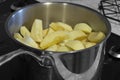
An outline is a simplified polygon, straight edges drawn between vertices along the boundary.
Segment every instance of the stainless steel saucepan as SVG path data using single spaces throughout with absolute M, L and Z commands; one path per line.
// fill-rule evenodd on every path
M 98 75 L 101 64 L 104 57 L 105 45 L 106 41 L 108 38 L 111 32 L 111 28 L 110 24 L 107 19 L 98 12 L 92 9 L 81 5 L 69 3 L 45 2 L 47 3 L 39 3 L 27 6 L 23 8 L 18 10 L 11 15 L 9 17 L 6 23 L 5 28 L 7 33 L 9 37 L 13 40 L 19 45 L 21 46 L 21 48 L 13 52 L 0 56 L 0 65 L 2 65 L 8 61 L 19 55 L 24 54 L 30 55 L 32 56 L 39 62 L 40 66 L 48 67 L 49 66 L 53 66 L 60 76 L 65 80 L 97 80 L 97 75 Z M 57 52 L 40 50 L 27 46 L 17 41 L 13 36 L 14 33 L 18 32 L 21 26 L 23 25 L 27 26 L 28 29 L 31 29 L 32 24 L 35 18 L 37 18 L 43 20 L 43 27 L 45 28 L 49 27 L 48 26 L 51 22 L 60 21 L 64 22 L 72 26 L 78 23 L 83 22 L 87 23 L 91 26 L 94 31 L 102 31 L 106 34 L 106 38 L 98 44 L 92 47 L 82 50 L 73 51 L 69 52 Z

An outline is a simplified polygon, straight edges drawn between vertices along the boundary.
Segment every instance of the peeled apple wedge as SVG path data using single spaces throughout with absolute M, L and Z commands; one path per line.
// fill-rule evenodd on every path
M 49 25 L 53 30 L 58 31 L 56 30 L 61 30 L 72 31 L 73 30 L 71 26 L 62 22 L 53 22 Z
M 35 19 L 32 26 L 31 31 L 31 37 L 37 42 L 41 42 L 43 38 L 43 34 L 42 36 L 43 33 L 42 20 L 38 19 Z
M 88 37 L 88 39 L 90 42 L 94 42 L 97 43 L 101 41 L 105 38 L 105 34 L 103 32 L 99 31 L 100 32 L 91 32 Z
M 22 43 L 35 48 L 39 48 L 38 44 L 29 36 L 27 35 L 26 34 L 24 38 L 23 38 L 21 42 L 22 42 Z
M 86 33 L 91 33 L 92 29 L 88 24 L 84 23 L 79 23 L 75 25 L 74 30 L 80 30 Z
M 30 35 L 30 31 L 24 26 L 21 26 L 20 31 L 20 32 L 24 38 L 25 35 Z
M 27 45 L 22 39 L 16 38 L 16 40 L 26 45 Z M 29 46 L 29 45 L 28 44 L 28 46 Z
M 42 32 L 44 38 L 46 36 L 48 32 L 48 28 L 46 30 L 45 28 Z
M 86 42 L 85 44 L 85 48 L 88 48 L 93 46 L 97 44 L 96 43 L 90 42 Z
M 68 34 L 68 32 L 64 31 L 56 31 L 52 33 L 45 36 L 45 37 L 40 44 L 40 47 L 43 49 L 45 49 L 55 44 L 59 43 L 65 39 L 67 38 Z
M 42 20 L 38 19 L 35 19 L 32 25 L 31 30 L 30 32 L 27 28 L 28 27 L 22 26 L 21 27 L 19 33 L 14 33 L 14 38 L 20 42 L 31 47 L 36 48 L 41 50 L 54 51 L 63 52 L 67 52 L 71 51 L 80 50 L 91 47 L 95 45 L 101 41 L 105 38 L 105 33 L 101 32 L 102 31 L 93 32 L 91 27 L 88 24 L 84 23 L 79 23 L 74 26 L 74 28 L 67 24 L 62 22 L 51 22 L 53 23 L 49 24 L 49 27 L 45 29 L 44 29 L 42 25 Z
M 48 34 L 49 34 L 55 31 L 51 28 L 49 28 L 48 31 L 47 35 Z
M 17 33 L 14 33 L 14 37 L 15 39 L 19 39 L 22 40 L 23 36 L 22 38 L 21 34 Z
M 85 45 L 87 42 L 88 41 L 87 38 L 84 39 L 80 41 Z
M 54 44 L 56 45 L 51 46 L 46 49 L 48 51 L 56 51 L 58 47 L 58 45 Z
M 79 30 L 75 31 L 73 31 L 69 32 L 69 38 L 67 39 L 72 40 L 77 39 L 81 40 L 87 37 L 87 35 L 83 32 Z
M 71 51 L 71 49 L 65 46 L 59 46 L 57 50 L 58 51 L 62 52 L 66 52 Z
M 70 48 L 74 50 L 80 50 L 85 48 L 82 42 L 77 40 L 71 40 L 67 42 L 66 41 L 65 45 Z
M 65 43 L 69 41 L 68 38 L 65 40 L 64 40 L 60 43 L 58 44 L 61 46 L 65 46 Z
M 48 29 L 44 29 L 43 32 L 43 38 L 47 35 L 55 31 L 51 28 L 46 28 Z

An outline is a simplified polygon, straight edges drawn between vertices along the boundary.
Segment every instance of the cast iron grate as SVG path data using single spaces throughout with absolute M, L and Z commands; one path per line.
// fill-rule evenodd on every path
M 120 23 L 120 0 L 101 0 L 99 5 L 99 9 L 104 16 L 111 20 L 113 20 Z

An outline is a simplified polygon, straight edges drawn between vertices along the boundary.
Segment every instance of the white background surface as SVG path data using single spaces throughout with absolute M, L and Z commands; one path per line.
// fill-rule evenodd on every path
M 49 2 L 53 1 L 62 2 L 67 2 L 79 4 L 87 6 L 98 11 L 99 11 L 98 8 L 98 6 L 101 0 L 38 0 L 36 1 L 45 2 Z M 118 35 L 120 35 L 120 22 L 116 22 L 111 20 L 109 20 L 111 24 L 112 28 L 112 32 Z

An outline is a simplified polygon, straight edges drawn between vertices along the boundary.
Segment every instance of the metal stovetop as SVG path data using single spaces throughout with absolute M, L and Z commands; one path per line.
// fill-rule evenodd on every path
M 24 56 L 22 55 L 20 56 L 19 56 L 15 58 L 9 62 L 8 62 L 2 66 L 0 68 L 0 80 L 35 80 L 31 78 L 28 77 L 31 75 L 32 75 L 29 70 L 31 69 L 36 72 L 36 74 L 37 76 L 37 73 L 40 73 L 36 71 L 40 69 L 35 69 L 39 66 L 37 64 L 36 66 L 29 68 L 30 64 L 29 66 L 29 63 L 26 63 L 26 60 Z M 108 54 L 109 49 L 113 46 L 116 45 L 120 44 L 120 37 L 117 35 L 113 33 L 112 33 L 108 40 L 107 39 L 106 49 L 106 53 L 104 63 L 102 70 L 102 73 L 100 78 L 102 78 L 99 80 L 120 80 L 119 73 L 120 75 L 120 60 L 114 58 L 109 55 Z M 11 51 L 15 51 L 14 50 L 20 47 L 19 46 L 15 46 L 17 45 L 10 39 L 8 37 L 5 32 L 4 26 L 7 18 L 12 12 L 11 13 L 10 5 L 16 0 L 8 0 L 5 2 L 0 4 L 0 55 L 6 54 Z M 33 60 L 32 62 L 35 64 L 37 63 Z M 33 1 L 33 3 L 37 3 L 35 2 Z M 30 57 L 29 55 L 28 57 Z M 44 72 L 43 73 L 44 75 Z

